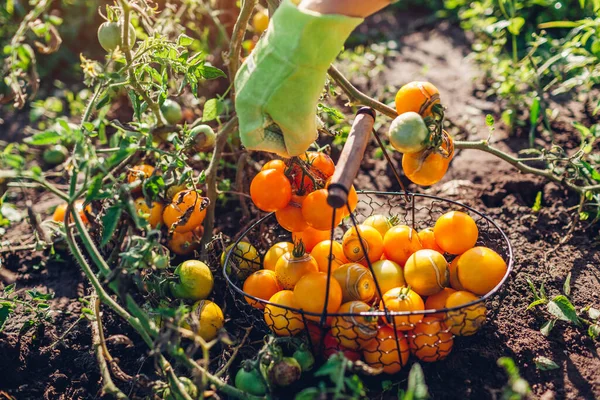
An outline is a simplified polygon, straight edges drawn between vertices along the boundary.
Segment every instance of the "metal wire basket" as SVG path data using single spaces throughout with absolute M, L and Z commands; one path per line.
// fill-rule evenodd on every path
M 313 312 L 288 304 L 275 303 L 251 295 L 243 290 L 245 275 L 238 272 L 250 263 L 257 263 L 257 255 L 242 253 L 238 244 L 245 240 L 258 245 L 264 251 L 277 242 L 290 242 L 291 234 L 279 227 L 273 212 L 257 221 L 241 234 L 226 254 L 223 271 L 237 310 L 247 323 L 265 333 L 272 332 L 277 335 L 303 337 L 317 353 L 327 356 L 336 351 L 343 351 L 348 358 L 363 359 L 370 365 L 391 374 L 397 372 L 406 365 L 411 353 L 422 361 L 437 361 L 446 357 L 451 351 L 455 336 L 471 336 L 485 323 L 487 309 L 494 308 L 490 298 L 495 295 L 508 278 L 513 266 L 512 248 L 507 236 L 494 221 L 482 213 L 462 203 L 430 195 L 406 192 L 359 191 L 359 202 L 354 212 L 330 232 L 330 240 L 339 239 L 346 230 L 361 223 L 372 214 L 395 216 L 398 222 L 418 230 L 433 227 L 439 217 L 448 211 L 462 211 L 471 216 L 476 223 L 479 233 L 476 245 L 494 250 L 506 262 L 507 270 L 499 283 L 489 292 L 477 299 L 456 307 L 429 309 L 414 311 L 391 311 L 381 300 L 383 296 L 382 287 L 384 283 L 374 279 L 376 293 L 367 310 L 363 307 L 359 312 L 351 307 L 345 312 L 327 312 L 333 255 L 330 251 L 325 301 L 322 312 Z M 375 277 L 372 263 L 367 258 L 366 269 Z M 359 233 L 358 237 L 364 253 L 368 252 L 366 244 Z M 342 187 L 342 202 L 349 208 L 345 195 L 349 192 Z M 446 255 L 449 265 L 455 256 Z M 350 175 L 354 176 L 357 171 L 351 171 Z

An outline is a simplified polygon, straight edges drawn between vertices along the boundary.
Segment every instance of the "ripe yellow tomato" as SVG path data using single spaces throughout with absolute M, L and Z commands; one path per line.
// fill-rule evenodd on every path
M 445 289 L 433 295 L 427 297 L 425 301 L 425 310 L 437 310 L 445 308 L 446 301 L 448 297 L 452 294 L 456 292 L 456 290 L 451 288 L 443 288 Z M 432 314 L 426 314 L 429 316 L 441 320 L 445 319 L 446 314 L 442 312 L 438 313 Z
M 267 30 L 269 23 L 269 17 L 266 11 L 262 10 L 258 10 L 254 15 L 252 19 L 252 25 L 254 29 L 259 35 L 265 31 Z
M 461 283 L 458 276 L 458 269 L 457 267 L 460 256 L 460 255 L 456 257 L 455 257 L 449 265 L 449 278 L 450 286 L 454 289 L 458 291 L 462 290 L 466 290 L 465 289 Z
M 383 240 L 384 252 L 386 259 L 393 261 L 403 266 L 411 255 L 422 248 L 417 232 L 413 229 L 406 225 L 398 225 L 388 230 Z
M 400 371 L 407 363 L 410 353 L 409 347 L 405 335 L 401 332 L 395 331 L 387 326 L 381 326 L 378 330 L 377 335 L 373 338 L 366 342 L 363 348 L 363 356 L 367 364 L 374 368 L 382 368 L 385 373 L 390 374 L 394 374 Z
M 256 248 L 252 244 L 242 241 L 236 244 L 234 249 L 234 244 L 229 245 L 221 255 L 221 266 L 224 266 L 227 254 L 233 247 L 226 270 L 228 274 L 232 274 L 232 266 L 233 268 L 233 272 L 238 279 L 243 280 L 255 271 L 259 270 L 261 266 L 260 257 Z
M 382 295 L 391 289 L 397 287 L 406 286 L 403 269 L 399 264 L 389 260 L 380 260 L 372 264 L 373 275 L 379 285 Z M 376 291 L 376 296 L 379 297 Z
M 343 249 L 347 259 L 351 262 L 357 262 L 363 265 L 368 265 L 367 258 L 372 263 L 380 259 L 384 249 L 382 237 L 376 229 L 370 226 L 363 225 L 359 225 L 348 230 L 344 235 L 342 241 Z M 366 250 L 366 254 L 362 249 Z
M 161 203 L 154 201 L 150 207 L 147 204 L 144 198 L 140 197 L 135 200 L 135 207 L 137 212 L 145 219 L 146 219 L 152 228 L 156 228 L 158 225 L 163 223 L 163 219 L 162 215 L 163 213 L 164 207 Z
M 294 244 L 290 242 L 279 242 L 270 247 L 266 253 L 264 257 L 263 264 L 263 268 L 270 270 L 275 271 L 276 264 L 280 257 L 286 253 L 292 251 L 294 247 Z
M 444 323 L 454 335 L 463 336 L 469 336 L 475 334 L 485 322 L 486 318 L 486 308 L 484 303 L 480 302 L 471 306 L 448 312 L 447 317 Z M 446 308 L 452 308 L 478 300 L 479 297 L 467 291 L 457 291 L 449 296 L 446 301 Z
M 293 291 L 296 302 L 300 308 L 307 312 L 322 314 L 323 312 L 330 313 L 335 313 L 340 307 L 342 303 L 342 290 L 338 282 L 334 279 L 329 279 L 327 273 L 319 272 L 311 272 L 301 277 L 296 284 Z M 315 321 L 320 321 L 321 317 L 313 315 L 305 315 L 306 318 Z M 327 318 L 328 323 L 332 318 Z M 329 281 L 329 287 L 327 284 L 328 279 Z
M 283 172 L 274 169 L 260 171 L 253 179 L 250 186 L 250 195 L 256 207 L 263 211 L 272 212 L 283 209 L 289 204 L 292 194 L 292 189 L 290 181 Z
M 360 301 L 351 301 L 342 304 L 337 312 L 340 314 L 354 314 L 350 316 L 334 316 L 331 323 L 331 333 L 340 345 L 346 348 L 354 350 L 360 349 L 362 345 L 377 334 L 377 317 L 373 316 L 358 316 L 357 314 L 373 310 L 367 303 Z
M 466 290 L 478 295 L 485 295 L 500 283 L 507 271 L 507 265 L 501 256 L 494 251 L 486 247 L 479 246 L 468 250 L 462 254 L 457 262 L 457 270 L 459 281 Z
M 421 297 L 415 292 L 409 288 L 405 287 L 398 287 L 392 289 L 385 293 L 379 307 L 383 311 L 385 306 L 390 311 L 404 312 L 413 311 L 419 311 L 424 310 L 424 303 Z M 393 316 L 389 322 L 384 316 L 385 323 L 393 328 L 395 322 L 395 329 L 403 331 L 411 330 L 414 326 L 414 325 L 422 320 L 423 316 L 422 314 L 412 314 L 414 315 Z
M 392 223 L 390 222 L 390 218 L 380 214 L 376 214 L 366 218 L 362 225 L 370 226 L 376 229 L 380 234 L 382 238 L 383 238 L 389 229 L 393 227 Z
M 305 246 L 305 250 L 308 252 L 312 251 L 315 246 L 320 242 L 330 239 L 331 232 L 330 230 L 324 231 L 317 230 L 309 226 L 309 227 L 304 230 L 300 232 L 292 232 L 292 242 L 297 243 L 301 240 Z
M 293 289 L 299 280 L 305 275 L 312 272 L 318 272 L 319 268 L 314 258 L 309 253 L 305 253 L 302 251 L 297 252 L 297 247 L 291 252 L 289 252 L 280 257 L 275 266 L 275 270 L 277 278 L 281 286 L 285 289 Z
M 203 198 L 196 190 L 185 190 L 177 193 L 173 198 L 172 201 L 163 211 L 163 221 L 170 231 L 174 231 L 179 233 L 183 233 L 191 231 L 200 225 L 204 220 L 209 202 L 208 198 Z
M 439 292 L 449 285 L 449 278 L 448 265 L 442 254 L 434 250 L 426 249 L 422 249 L 411 255 L 407 261 L 404 268 L 404 276 L 407 283 L 415 292 L 422 296 L 429 296 Z
M 434 226 L 434 233 L 437 244 L 446 252 L 452 254 L 461 254 L 475 246 L 478 238 L 478 229 L 474 220 L 466 213 L 458 211 L 451 211 L 439 217 Z
M 342 245 L 335 241 L 331 242 L 331 240 L 325 240 L 320 242 L 312 249 L 311 254 L 317 263 L 320 271 L 323 272 L 329 272 L 329 265 L 331 264 L 331 271 L 334 271 L 342 265 L 348 262 L 344 254 Z M 330 262 L 330 251 L 332 258 Z
M 453 336 L 443 324 L 440 320 L 432 317 L 425 317 L 422 322 L 418 323 L 413 330 L 407 333 L 407 337 L 411 353 L 416 356 L 419 360 L 426 362 L 434 362 L 446 358 L 451 351 L 453 346 Z
M 154 172 L 154 167 L 146 164 L 143 164 L 132 167 L 127 174 L 127 183 L 131 184 L 140 182 L 132 191 L 138 193 L 141 191 L 141 183 L 146 179 L 151 176 Z
M 276 273 L 273 271 L 264 269 L 257 271 L 252 274 L 244 281 L 243 290 L 247 294 L 267 301 L 276 293 L 282 290 L 282 288 L 277 280 Z M 264 309 L 265 305 L 264 304 L 249 297 L 245 297 L 246 301 L 255 308 Z
M 206 341 L 210 341 L 216 338 L 219 330 L 224 326 L 224 316 L 220 307 L 212 301 L 206 300 L 200 300 L 193 305 L 190 313 L 186 319 L 182 323 L 183 328 L 192 330 Z
M 347 263 L 333 271 L 333 277 L 340 285 L 343 295 L 343 302 L 349 302 L 355 300 L 359 300 L 365 302 L 370 302 L 376 294 L 376 288 L 374 279 L 372 274 L 368 269 L 361 265 L 356 263 Z
M 419 231 L 418 235 L 421 243 L 424 249 L 429 249 L 434 250 L 444 255 L 444 250 L 440 248 L 435 239 L 433 228 L 427 228 Z
M 172 283 L 171 287 L 171 291 L 174 296 L 181 299 L 200 300 L 206 299 L 212 291 L 214 284 L 214 278 L 211 270 L 205 263 L 197 260 L 187 260 L 179 265 L 174 272 L 179 278 L 179 282 Z
M 429 82 L 424 82 L 414 81 L 406 84 L 400 88 L 395 97 L 395 104 L 398 115 L 411 111 L 420 114 L 425 117 L 431 115 L 431 109 L 433 105 L 439 103 L 439 91 L 434 85 Z
M 293 311 L 285 308 L 276 306 L 275 304 L 291 308 L 298 309 L 298 306 L 295 300 L 294 293 L 290 290 L 283 290 L 274 294 L 269 300 L 270 304 L 266 305 L 264 311 L 264 317 L 265 321 L 271 330 L 278 336 L 292 336 L 297 334 L 304 330 L 304 323 L 302 317 L 299 313 Z

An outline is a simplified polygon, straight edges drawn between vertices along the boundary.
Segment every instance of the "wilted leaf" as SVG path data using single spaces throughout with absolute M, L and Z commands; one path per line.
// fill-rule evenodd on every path
M 536 367 L 537 368 L 543 371 L 552 370 L 560 368 L 558 364 L 557 364 L 552 360 L 544 356 L 539 356 L 534 359 L 534 360 Z
M 554 319 L 553 319 L 545 322 L 540 329 L 540 331 L 544 336 L 548 337 L 552 329 L 554 328 L 556 320 Z
M 569 272 L 567 276 L 563 285 L 563 293 L 567 296 L 569 296 L 571 292 L 571 284 L 570 286 L 571 278 L 571 272 Z

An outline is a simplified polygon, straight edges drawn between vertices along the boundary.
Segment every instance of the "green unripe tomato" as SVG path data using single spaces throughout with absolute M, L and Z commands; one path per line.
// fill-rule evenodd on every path
M 174 125 L 180 122 L 183 117 L 182 111 L 180 105 L 176 102 L 167 98 L 161 106 L 160 109 L 164 117 L 168 124 Z
M 293 357 L 300 365 L 303 372 L 309 371 L 313 368 L 315 361 L 314 357 L 312 353 L 306 346 L 302 346 L 294 352 Z
M 58 144 L 44 150 L 43 154 L 43 158 L 44 162 L 50 165 L 58 165 L 64 162 L 68 155 L 68 151 L 66 147 L 62 145 Z
M 105 21 L 98 29 L 98 40 L 105 51 L 110 52 L 118 47 L 116 46 L 123 47 L 121 31 L 122 29 L 122 22 L 114 22 Z M 128 34 L 129 48 L 132 48 L 136 40 L 136 35 L 134 26 L 129 23 L 129 30 Z
M 174 272 L 179 276 L 179 283 L 174 283 L 171 287 L 172 295 L 178 298 L 193 300 L 202 300 L 207 298 L 210 294 L 213 288 L 214 280 L 211 270 L 205 263 L 195 260 L 188 260 L 179 265 Z
M 240 390 L 252 395 L 259 396 L 264 396 L 267 392 L 267 387 L 262 377 L 259 372 L 254 368 L 247 370 L 245 368 L 241 368 L 237 373 L 235 377 L 235 386 Z
M 211 127 L 207 125 L 200 125 L 193 128 L 190 132 L 190 137 L 193 138 L 193 147 L 195 151 L 202 152 L 211 151 L 214 147 L 216 134 Z
M 388 133 L 390 144 L 398 151 L 402 153 L 416 153 L 425 149 L 430 136 L 430 132 L 423 119 L 417 112 L 405 112 L 394 119 L 390 126 Z

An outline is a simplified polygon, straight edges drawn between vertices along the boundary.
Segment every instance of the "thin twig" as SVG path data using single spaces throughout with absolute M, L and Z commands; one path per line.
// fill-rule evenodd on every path
M 236 191 L 241 193 L 243 190 L 243 185 L 245 173 L 246 162 L 248 158 L 248 153 L 242 153 L 239 158 L 236 167 L 236 172 L 235 185 Z M 238 197 L 241 206 L 243 217 L 246 219 L 250 217 L 250 213 L 247 202 L 247 197 L 240 194 Z
M 229 368 L 235 359 L 238 353 L 240 348 L 244 345 L 253 327 L 251 326 L 247 328 L 246 327 L 246 332 L 239 345 L 236 346 L 231 354 L 229 359 L 223 367 L 218 371 L 215 374 L 216 377 L 221 377 Z
M 243 0 L 240 13 L 234 27 L 230 43 L 229 52 L 227 56 L 227 62 L 230 82 L 234 82 L 239 66 L 243 39 L 246 32 L 249 20 L 258 0 Z M 231 98 L 234 99 L 235 95 L 235 87 L 232 87 L 231 92 Z

